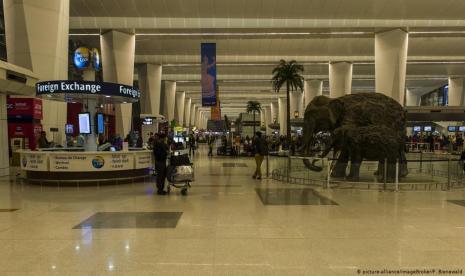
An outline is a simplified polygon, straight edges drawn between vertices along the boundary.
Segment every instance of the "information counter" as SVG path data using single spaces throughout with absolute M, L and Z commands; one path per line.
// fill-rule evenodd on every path
M 146 150 L 138 151 L 121 151 L 115 152 L 105 151 L 83 152 L 49 151 L 20 151 L 21 161 L 21 169 L 26 172 L 26 178 L 31 181 L 48 182 L 96 182 L 109 181 L 130 180 L 145 177 L 150 175 L 152 166 L 152 151 Z

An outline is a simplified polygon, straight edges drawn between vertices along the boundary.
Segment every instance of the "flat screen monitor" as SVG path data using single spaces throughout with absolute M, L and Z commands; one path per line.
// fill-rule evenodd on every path
M 96 118 L 97 124 L 97 133 L 99 134 L 103 134 L 104 132 L 105 127 L 104 126 L 104 115 L 102 113 L 98 113 L 96 114 L 97 120 Z
M 432 127 L 430 126 L 425 126 L 424 129 L 425 132 L 431 132 L 432 131 Z
M 459 131 L 461 132 L 465 132 L 465 126 L 459 126 Z
M 68 134 L 74 134 L 74 125 L 70 124 L 66 124 L 65 127 L 65 133 Z
M 413 129 L 414 132 L 421 132 L 421 126 L 414 126 Z
M 88 112 L 78 113 L 79 129 L 79 133 L 82 134 L 91 134 L 90 117 L 90 113 Z
M 142 123 L 145 125 L 152 125 L 153 123 L 153 118 L 146 117 L 146 119 L 145 117 Z
M 457 127 L 455 126 L 448 126 L 448 131 L 451 132 L 456 132 L 457 131 Z

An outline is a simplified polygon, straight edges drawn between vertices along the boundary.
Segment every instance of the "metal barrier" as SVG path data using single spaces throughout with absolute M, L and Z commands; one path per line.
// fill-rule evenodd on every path
M 325 158 L 317 158 L 297 156 L 287 156 L 287 158 L 280 158 L 281 161 L 277 168 L 273 170 L 271 175 L 272 179 L 293 184 L 317 186 L 324 188 L 353 188 L 387 190 L 393 191 L 414 190 L 447 190 L 465 188 L 465 176 L 463 168 L 463 162 L 456 156 L 449 154 L 419 153 L 407 153 L 407 164 L 408 174 L 405 178 L 400 177 L 401 166 L 398 160 L 395 164 L 395 178 L 388 182 L 388 163 L 385 159 L 384 166 L 384 174 L 381 181 L 377 179 L 379 177 L 373 175 L 378 169 L 378 162 L 368 161 L 364 161 L 360 168 L 360 180 L 355 182 L 346 180 L 348 178 L 338 178 L 332 177 L 332 168 L 337 159 Z M 314 172 L 305 167 L 302 160 L 307 158 L 311 162 L 317 159 L 317 162 L 321 162 L 322 172 Z M 350 160 L 346 165 L 350 169 Z

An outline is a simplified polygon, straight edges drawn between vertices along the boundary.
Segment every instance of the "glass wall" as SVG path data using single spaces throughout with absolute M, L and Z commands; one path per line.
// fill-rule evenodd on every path
M 423 106 L 447 106 L 448 102 L 448 85 L 443 86 L 425 94 L 425 95 L 421 96 L 421 101 L 420 105 Z

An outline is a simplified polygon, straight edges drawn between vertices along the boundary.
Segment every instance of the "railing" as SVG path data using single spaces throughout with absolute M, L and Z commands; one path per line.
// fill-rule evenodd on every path
M 308 185 L 317 186 L 325 188 L 351 188 L 389 190 L 395 191 L 408 190 L 448 190 L 461 188 L 465 188 L 465 174 L 463 168 L 463 163 L 457 155 L 420 152 L 418 153 L 407 153 L 407 165 L 408 175 L 404 177 L 400 175 L 401 173 L 401 164 L 397 161 L 393 163 L 384 162 L 384 167 L 379 167 L 377 161 L 363 161 L 360 167 L 359 179 L 356 181 L 352 181 L 347 177 L 332 177 L 333 169 L 336 160 L 329 158 L 317 159 L 317 165 L 321 167 L 323 171 L 317 172 L 310 170 L 304 166 L 303 160 L 307 159 L 312 163 L 316 158 L 296 156 L 288 156 L 285 158 L 278 158 L 271 175 L 272 179 L 293 184 Z M 373 175 L 378 170 L 386 172 L 381 176 Z M 346 173 L 347 175 L 351 165 L 350 162 L 342 165 L 347 166 Z M 385 174 L 388 172 L 388 165 L 391 172 L 395 171 L 395 176 Z

